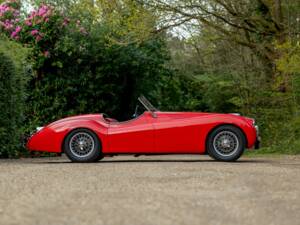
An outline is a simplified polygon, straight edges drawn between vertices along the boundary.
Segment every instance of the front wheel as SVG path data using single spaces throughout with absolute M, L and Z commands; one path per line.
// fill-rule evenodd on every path
M 245 149 L 246 143 L 246 139 L 244 135 L 240 129 L 236 127 L 229 125 L 225 125 L 219 127 L 212 131 L 207 140 L 207 151 L 210 156 L 215 159 L 219 161 L 236 161 L 243 153 Z
M 93 162 L 97 161 L 102 158 L 101 149 L 101 145 L 99 140 L 96 134 L 90 130 L 88 129 L 77 129 L 69 133 L 65 140 L 64 145 L 64 150 L 69 159 L 74 162 Z

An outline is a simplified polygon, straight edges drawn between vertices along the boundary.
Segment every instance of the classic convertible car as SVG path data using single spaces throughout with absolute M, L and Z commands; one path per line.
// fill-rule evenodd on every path
M 106 156 L 112 156 L 120 154 L 148 155 L 153 154 L 208 154 L 213 158 L 220 161 L 235 161 L 241 156 L 246 148 L 259 148 L 259 141 L 258 128 L 255 124 L 255 120 L 235 114 L 225 114 L 193 112 L 162 112 L 158 110 L 143 96 L 138 98 L 139 102 L 136 107 L 135 112 L 131 120 L 120 122 L 114 119 L 110 118 L 105 114 L 95 114 L 74 116 L 59 120 L 44 127 L 38 127 L 36 131 L 29 139 L 27 143 L 27 148 L 32 151 L 40 151 L 60 153 L 65 153 L 72 162 L 93 162 L 101 159 Z

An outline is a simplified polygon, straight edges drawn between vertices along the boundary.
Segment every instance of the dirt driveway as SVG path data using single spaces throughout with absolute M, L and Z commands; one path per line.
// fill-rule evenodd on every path
M 45 225 L 49 224 L 58 225 L 68 224 L 73 225 L 81 224 L 118 225 L 126 224 L 131 225 L 156 224 L 168 225 L 185 224 L 189 225 L 210 224 L 261 224 L 300 224 L 300 157 L 250 158 L 242 158 L 238 163 L 222 163 L 216 162 L 205 156 L 156 156 L 135 158 L 131 156 L 120 156 L 112 158 L 108 158 L 98 163 L 88 164 L 77 164 L 71 163 L 65 158 L 56 158 L 9 160 L 0 160 L 0 225 L 18 224 L 27 225 Z

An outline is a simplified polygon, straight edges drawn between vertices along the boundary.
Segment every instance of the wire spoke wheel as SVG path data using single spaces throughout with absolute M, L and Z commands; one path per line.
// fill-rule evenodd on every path
M 103 158 L 101 145 L 101 141 L 97 135 L 94 131 L 86 128 L 79 128 L 70 132 L 65 138 L 63 148 L 64 148 L 64 152 L 72 162 L 94 162 L 98 161 Z
M 239 140 L 236 134 L 230 131 L 221 131 L 214 137 L 213 142 L 213 146 L 216 152 L 221 155 L 227 157 L 233 155 L 239 148 L 239 144 L 240 146 Z
M 72 136 L 69 142 L 69 148 L 72 153 L 73 154 L 77 157 L 80 158 L 84 158 L 88 156 L 93 153 L 95 146 L 95 142 L 92 136 L 89 134 L 85 132 L 78 132 Z

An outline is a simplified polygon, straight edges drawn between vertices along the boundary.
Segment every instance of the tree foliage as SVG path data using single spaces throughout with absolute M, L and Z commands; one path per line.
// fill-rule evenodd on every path
M 286 147 L 298 152 L 297 141 L 296 120 L 299 116 L 299 48 L 299 1 L 252 1 L 218 0 L 196 1 L 191 0 L 183 1 L 166 1 L 155 0 L 143 2 L 148 7 L 161 13 L 161 20 L 160 30 L 176 28 L 188 35 L 182 39 L 169 38 L 169 45 L 172 57 L 171 67 L 175 68 L 182 74 L 195 77 L 194 81 L 199 84 L 199 92 L 203 93 L 200 97 L 195 95 L 195 102 L 204 101 L 209 110 L 218 111 L 226 111 L 231 110 L 238 111 L 245 115 L 255 117 L 262 128 L 263 142 L 265 146 L 274 146 L 284 152 Z M 293 134 L 287 138 L 285 131 L 288 126 Z M 201 81 L 208 85 L 202 86 Z M 225 103 L 224 107 L 218 103 Z M 281 124 L 285 120 L 285 127 Z M 210 82 L 211 78 L 215 82 Z
M 140 1 L 154 10 L 161 12 L 161 29 L 163 29 L 185 24 L 190 28 L 190 32 L 206 29 L 211 29 L 222 39 L 238 45 L 244 46 L 252 50 L 254 53 L 264 65 L 265 72 L 271 81 L 277 76 L 281 75 L 285 76 L 287 74 L 281 74 L 275 65 L 281 55 L 275 43 L 281 44 L 287 41 L 292 34 L 296 35 L 299 31 L 298 27 L 295 31 L 296 22 L 299 18 L 298 11 L 290 10 L 291 7 L 298 9 L 300 5 L 299 1 L 292 2 L 283 0 L 276 0 L 272 1 L 262 0 L 257 0 L 253 1 L 247 0 L 208 0 L 204 1 L 190 0 L 178 0 L 174 1 L 154 0 L 148 1 Z M 289 17 L 285 17 L 286 13 L 289 13 Z M 284 85 L 287 83 L 282 83 L 279 85 Z
M 68 115 L 97 112 L 106 112 L 121 119 L 130 118 L 137 96 L 143 92 L 148 92 L 151 96 L 151 91 L 155 89 L 155 82 L 162 81 L 161 77 L 168 73 L 164 65 L 168 57 L 162 36 L 142 38 L 137 41 L 131 31 L 131 22 L 119 24 L 121 19 L 126 17 L 131 18 L 132 14 L 129 10 L 136 6 L 128 2 L 127 6 L 118 12 L 119 16 L 116 20 L 119 26 L 126 30 L 126 33 L 119 32 L 114 26 L 114 22 L 109 19 L 97 21 L 92 13 L 81 21 L 81 7 L 76 15 L 72 10 L 67 12 L 63 9 L 71 6 L 60 4 L 48 5 L 43 3 L 23 18 L 16 14 L 10 19 L 12 26 L 3 28 L 11 39 L 31 47 L 31 51 L 29 57 L 34 73 L 28 87 L 30 91 L 27 101 L 27 129 L 32 130 L 35 126 L 49 122 Z M 93 26 L 87 26 L 86 20 L 94 21 Z M 11 11 L 18 10 L 10 7 Z M 127 40 L 125 41 L 111 41 L 113 40 Z M 106 17 L 112 18 L 114 16 L 110 15 Z

